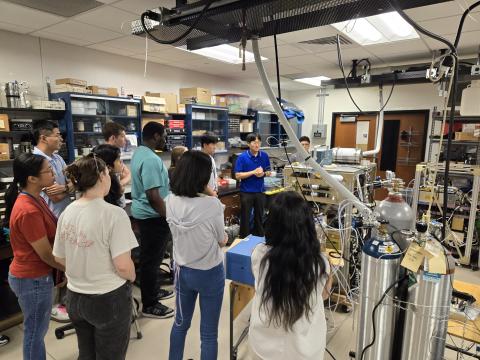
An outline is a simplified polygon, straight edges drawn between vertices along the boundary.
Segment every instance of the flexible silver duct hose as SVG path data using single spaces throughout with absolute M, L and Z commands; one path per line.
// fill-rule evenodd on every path
M 281 124 L 285 130 L 290 140 L 297 150 L 297 154 L 323 178 L 331 187 L 337 191 L 341 198 L 350 200 L 361 213 L 367 217 L 371 214 L 371 210 L 364 204 L 357 199 L 348 189 L 325 170 L 307 153 L 299 141 L 293 129 L 287 120 L 274 94 L 262 63 L 258 43 L 258 39 L 252 39 L 253 51 L 257 68 L 265 90 L 278 117 Z

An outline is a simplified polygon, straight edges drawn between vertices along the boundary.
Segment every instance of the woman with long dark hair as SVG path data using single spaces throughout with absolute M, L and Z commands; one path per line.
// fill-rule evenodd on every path
M 221 247 L 225 246 L 227 239 L 224 229 L 223 206 L 217 197 L 207 195 L 212 163 L 209 156 L 199 151 L 189 151 L 184 153 L 177 165 L 171 187 L 173 193 L 166 198 L 166 216 L 173 238 L 173 250 L 175 266 L 176 313 L 170 336 L 169 360 L 182 360 L 187 332 L 190 326 L 197 298 L 199 297 L 201 316 L 200 334 L 201 342 L 201 360 L 216 360 L 218 351 L 218 327 L 225 282 L 225 274 L 223 264 L 223 254 Z
M 81 194 L 80 198 L 69 205 L 59 218 L 53 254 L 58 261 L 66 265 L 66 274 L 68 281 L 66 303 L 68 312 L 77 334 L 79 353 L 79 359 L 105 359 L 118 360 L 125 359 L 129 341 L 132 306 L 132 283 L 135 279 L 135 269 L 131 257 L 131 249 L 139 246 L 132 230 L 128 216 L 124 210 L 105 201 L 104 197 L 109 193 L 111 180 L 108 168 L 104 161 L 93 154 L 81 158 L 66 168 L 66 175 Z
M 327 328 L 323 305 L 323 300 L 328 296 L 329 280 L 328 282 L 329 265 L 326 259 L 320 252 L 320 244 L 317 238 L 313 215 L 308 203 L 297 192 L 285 192 L 277 195 L 271 204 L 265 226 L 265 244 L 259 244 L 252 253 L 252 268 L 255 279 L 255 295 L 252 306 L 249 334 L 249 343 L 254 356 L 261 359 L 290 360 L 322 360 L 325 349 Z
M 121 201 L 124 191 L 124 189 L 120 183 L 120 175 L 122 172 L 124 165 L 121 160 L 121 152 L 119 148 L 115 146 L 107 144 L 104 144 L 97 146 L 93 149 L 93 153 L 99 158 L 103 160 L 106 164 L 108 168 L 111 180 L 111 184 L 109 192 L 105 197 L 105 201 L 116 206 L 125 207 L 125 203 Z
M 40 195 L 43 188 L 53 185 L 55 178 L 50 164 L 44 156 L 24 153 L 16 158 L 13 163 L 14 181 L 7 190 L 5 195 L 6 207 L 6 221 L 10 229 L 10 240 L 13 251 L 14 257 L 10 266 L 8 280 L 11 288 L 18 298 L 24 318 L 23 360 L 44 360 L 46 356 L 44 338 L 48 329 L 53 298 L 53 285 L 52 268 L 64 271 L 64 266 L 55 261 L 52 251 L 56 228 L 56 218 Z

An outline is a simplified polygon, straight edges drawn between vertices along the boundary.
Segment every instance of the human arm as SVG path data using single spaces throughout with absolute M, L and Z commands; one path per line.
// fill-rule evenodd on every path
M 204 195 L 205 194 L 209 196 L 211 196 L 218 197 L 218 196 L 217 192 L 213 190 L 210 186 L 207 185 L 204 191 Z
M 146 196 L 148 201 L 150 205 L 160 216 L 165 217 L 166 215 L 166 209 L 165 202 L 160 195 L 159 190 L 159 188 L 154 188 L 152 189 L 146 190 Z
M 136 275 L 134 264 L 131 258 L 131 252 L 130 250 L 117 256 L 113 259 L 113 263 L 116 271 L 119 276 L 124 279 L 132 282 L 135 281 Z
M 110 251 L 114 267 L 118 275 L 122 278 L 133 282 L 136 276 L 135 267 L 131 257 L 131 249 L 137 247 L 138 243 L 131 227 L 130 219 L 122 209 L 116 208 L 112 214 L 112 229 L 110 235 Z
M 129 184 L 131 180 L 131 172 L 127 166 L 123 165 L 122 170 L 122 171 L 120 174 L 120 183 L 123 189 L 127 184 Z
M 64 264 L 57 262 L 52 252 L 52 248 L 48 239 L 45 235 L 43 237 L 35 241 L 30 243 L 36 253 L 42 261 L 53 268 L 63 271 L 65 271 L 65 267 Z
M 217 210 L 217 214 L 212 218 L 212 225 L 214 238 L 216 239 L 220 247 L 224 247 L 228 241 L 228 237 L 225 231 L 224 218 L 224 207 L 222 203 L 217 198 L 215 205 Z
M 322 299 L 325 300 L 329 298 L 330 296 L 331 289 L 332 287 L 333 279 L 330 261 L 326 257 L 322 255 L 322 261 L 323 259 L 326 266 L 325 269 L 325 275 L 327 279 L 323 288 L 322 293 Z

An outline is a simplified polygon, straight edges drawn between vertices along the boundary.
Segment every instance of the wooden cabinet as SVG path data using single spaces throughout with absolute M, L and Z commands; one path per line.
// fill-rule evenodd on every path
M 221 194 L 219 197 L 220 201 L 225 205 L 225 211 L 224 213 L 225 221 L 234 217 L 240 218 L 240 192 L 235 192 L 237 193 L 233 193 L 222 196 Z

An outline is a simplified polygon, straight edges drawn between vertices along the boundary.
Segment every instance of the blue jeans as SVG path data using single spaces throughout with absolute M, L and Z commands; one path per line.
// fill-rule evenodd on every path
M 8 279 L 10 287 L 17 296 L 24 318 L 23 360 L 46 360 L 46 354 L 44 338 L 48 330 L 53 299 L 53 289 L 54 287 L 52 275 L 35 278 L 18 278 L 9 273 Z
M 225 283 L 225 275 L 223 263 L 209 270 L 199 270 L 186 267 L 181 267 L 177 268 L 176 281 L 175 287 L 176 291 L 176 312 L 175 321 L 172 327 L 170 338 L 170 343 L 169 360 L 182 360 L 184 352 L 185 339 L 191 323 L 197 297 L 199 295 L 201 318 L 200 330 L 201 342 L 201 360 L 216 360 L 218 351 L 218 328 Z

